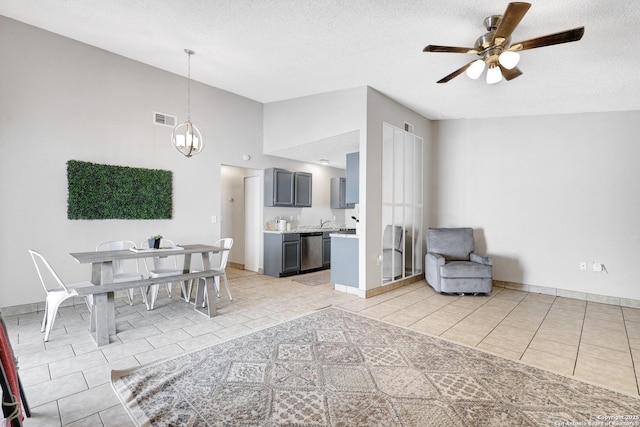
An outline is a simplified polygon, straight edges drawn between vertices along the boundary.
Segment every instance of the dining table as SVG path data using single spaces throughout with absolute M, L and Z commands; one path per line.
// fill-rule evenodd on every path
M 210 255 L 226 250 L 222 247 L 203 244 L 178 245 L 173 248 L 149 249 L 132 249 L 100 251 L 74 252 L 70 254 L 79 264 L 92 264 L 91 278 L 90 282 L 95 286 L 102 286 L 109 287 L 113 285 L 113 262 L 119 260 L 151 258 L 158 256 L 184 256 L 182 275 L 166 276 L 154 279 L 154 283 L 165 283 L 177 281 L 185 281 L 202 278 L 206 280 L 205 288 L 200 288 L 200 296 L 196 295 L 196 310 L 208 317 L 217 316 L 215 299 L 216 293 L 214 278 L 219 272 L 213 273 Z M 102 292 L 100 288 L 89 289 L 86 293 L 92 295 L 92 304 L 90 328 L 97 345 L 101 346 L 109 344 L 111 335 L 116 334 L 114 291 Z M 201 254 L 203 270 L 193 270 L 191 265 L 193 254 Z M 137 281 L 117 283 L 123 288 L 128 284 L 148 285 L 152 279 L 146 279 Z M 205 310 L 198 310 L 199 306 L 204 306 Z M 199 300 L 206 304 L 198 304 Z

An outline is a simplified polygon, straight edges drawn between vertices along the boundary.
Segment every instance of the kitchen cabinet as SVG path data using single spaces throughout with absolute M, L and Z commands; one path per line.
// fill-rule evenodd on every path
M 348 153 L 346 156 L 346 195 L 345 199 L 346 203 L 359 203 L 359 151 L 354 153 Z
M 264 180 L 265 184 L 264 189 L 264 206 L 271 207 L 312 207 L 312 174 L 305 172 L 294 172 L 278 168 L 267 168 L 265 171 Z
M 356 205 L 352 203 L 346 203 L 346 178 L 342 177 L 335 177 L 331 179 L 330 196 L 330 205 L 331 209 L 353 209 Z
M 304 172 L 295 172 L 294 175 L 294 207 L 312 207 L 312 174 Z
M 331 239 L 330 234 L 333 232 L 323 232 L 323 267 L 329 268 L 331 265 Z
M 331 235 L 335 230 L 330 231 L 294 232 L 264 232 L 264 274 L 276 277 L 281 277 L 319 270 L 331 267 Z
M 290 171 L 278 168 L 269 168 L 265 170 L 264 180 L 265 184 L 264 198 L 264 205 L 269 207 L 278 206 L 286 207 L 287 206 L 293 206 L 294 173 Z
M 264 274 L 276 277 L 281 277 L 298 273 L 300 269 L 300 233 L 264 233 Z
M 331 238 L 331 280 L 334 284 L 358 288 L 359 286 L 359 240 L 355 235 L 343 236 L 334 234 Z

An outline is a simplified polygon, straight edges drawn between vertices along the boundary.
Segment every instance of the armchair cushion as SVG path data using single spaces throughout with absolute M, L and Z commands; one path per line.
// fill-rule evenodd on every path
M 440 276 L 443 278 L 491 278 L 492 276 L 491 266 L 468 261 L 451 261 L 440 267 Z
M 440 254 L 445 257 L 446 261 L 453 260 L 462 260 L 469 261 L 470 253 L 474 251 L 473 228 L 429 228 L 427 240 L 428 242 L 428 252 L 432 252 Z

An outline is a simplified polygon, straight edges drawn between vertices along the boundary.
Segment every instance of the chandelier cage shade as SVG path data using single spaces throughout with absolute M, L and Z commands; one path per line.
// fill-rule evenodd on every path
M 191 122 L 190 111 L 190 86 L 191 81 L 190 76 L 190 66 L 191 56 L 195 54 L 195 52 L 189 49 L 184 50 L 188 57 L 187 91 L 187 120 L 174 128 L 172 133 L 171 140 L 172 145 L 181 153 L 186 157 L 190 157 L 199 153 L 204 149 L 204 140 L 201 133 L 196 126 Z

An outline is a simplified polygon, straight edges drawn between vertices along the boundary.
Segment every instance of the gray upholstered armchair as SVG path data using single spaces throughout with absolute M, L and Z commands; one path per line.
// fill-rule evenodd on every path
M 425 256 L 426 280 L 437 292 L 448 293 L 490 293 L 492 289 L 492 262 L 489 257 L 474 253 L 474 237 L 472 228 L 429 228 L 427 238 L 427 255 Z

